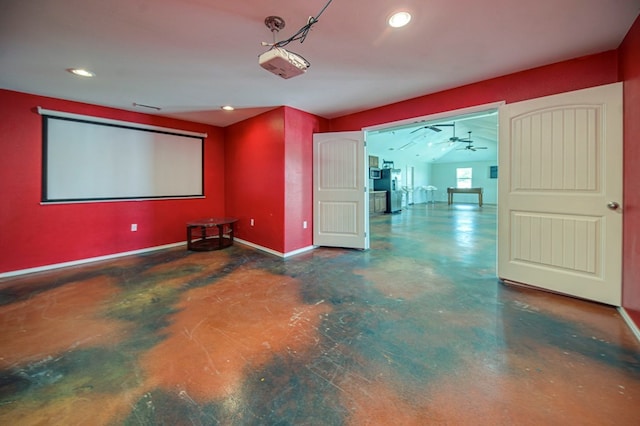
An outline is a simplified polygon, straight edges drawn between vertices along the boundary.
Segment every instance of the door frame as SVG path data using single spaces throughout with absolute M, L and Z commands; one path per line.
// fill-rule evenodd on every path
M 419 124 L 423 122 L 441 120 L 459 116 L 484 112 L 485 111 L 494 110 L 498 111 L 497 119 L 499 122 L 499 108 L 507 103 L 504 101 L 490 102 L 492 103 L 483 104 L 452 110 L 445 111 L 421 116 L 364 127 L 361 129 L 364 135 L 365 145 L 365 159 L 368 159 L 368 154 L 367 133 L 373 131 L 377 131 L 414 124 Z M 366 235 L 370 235 L 369 222 L 367 221 Z M 368 163 L 364 166 L 368 168 Z M 498 174 L 498 180 L 501 178 Z M 496 247 L 498 242 L 496 238 Z M 496 258 L 496 267 L 497 265 L 497 256 Z M 497 143 L 499 147 L 499 139 Z M 369 188 L 367 192 L 371 189 Z

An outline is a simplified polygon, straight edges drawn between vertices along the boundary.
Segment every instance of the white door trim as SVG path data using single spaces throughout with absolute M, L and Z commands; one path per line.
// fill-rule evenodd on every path
M 489 110 L 496 110 L 507 102 L 504 101 L 495 102 L 452 110 L 435 113 L 406 119 L 368 126 L 362 128 L 363 132 L 374 131 L 378 131 L 393 127 L 398 127 L 407 125 L 418 124 L 427 121 L 431 121 L 471 114 L 478 113 Z

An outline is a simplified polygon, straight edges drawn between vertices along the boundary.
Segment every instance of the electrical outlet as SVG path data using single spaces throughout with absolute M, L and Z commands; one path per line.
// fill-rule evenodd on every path
M 131 231 L 133 232 L 137 231 L 137 224 L 131 224 Z
M 254 220 L 252 217 L 250 220 L 250 226 L 252 226 L 253 228 L 254 224 Z
M 306 229 L 307 227 L 307 221 L 303 221 L 303 229 Z

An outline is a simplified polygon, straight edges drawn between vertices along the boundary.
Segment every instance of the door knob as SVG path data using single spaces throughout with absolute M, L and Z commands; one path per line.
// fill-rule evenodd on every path
M 611 201 L 607 203 L 607 207 L 612 210 L 617 210 L 619 207 L 620 206 L 618 202 L 612 201 Z

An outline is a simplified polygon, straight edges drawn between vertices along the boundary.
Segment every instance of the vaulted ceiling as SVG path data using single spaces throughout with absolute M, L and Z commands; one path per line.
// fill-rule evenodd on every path
M 366 137 L 369 154 L 377 156 L 382 160 L 394 161 L 395 166 L 415 165 L 421 163 L 487 161 L 493 161 L 497 160 L 498 126 L 498 117 L 496 108 L 471 114 L 455 115 L 440 119 L 402 125 L 389 125 L 378 130 L 368 131 Z
M 0 88 L 179 118 L 221 126 L 226 126 L 283 104 L 330 118 L 542 65 L 617 48 L 640 10 L 640 0 L 550 0 L 524 1 L 500 0 L 399 0 L 255 0 L 233 1 L 199 0 L 71 0 L 42 1 L 5 0 L 0 3 Z M 327 6 L 303 43 L 293 42 L 286 48 L 306 58 L 312 64 L 305 74 L 285 80 L 258 66 L 258 56 L 268 49 L 260 43 L 287 39 Z M 391 13 L 402 8 L 414 16 L 405 28 L 391 29 L 386 22 Z M 286 27 L 273 35 L 263 21 L 272 14 L 284 18 Z M 75 67 L 88 68 L 97 75 L 89 79 L 76 77 L 65 70 Z M 219 109 L 226 104 L 237 108 L 230 112 Z M 457 135 L 465 136 L 461 125 Z

